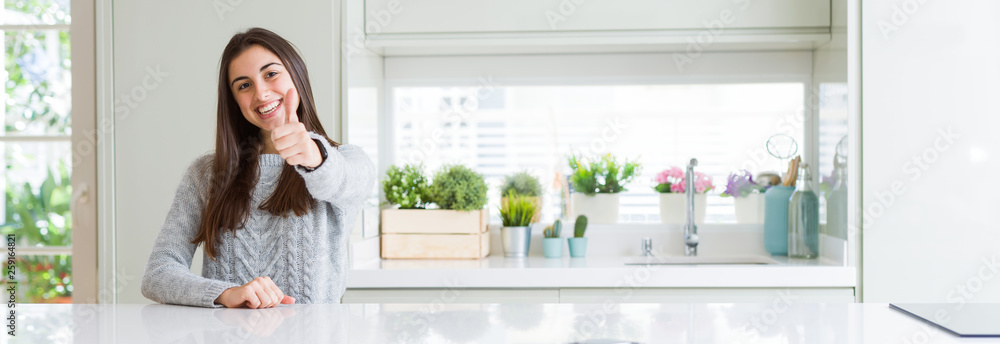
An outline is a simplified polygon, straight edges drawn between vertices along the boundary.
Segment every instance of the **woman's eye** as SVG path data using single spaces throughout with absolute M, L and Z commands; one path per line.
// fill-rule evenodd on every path
M 274 76 L 278 74 L 277 72 L 273 71 L 269 72 L 265 75 L 269 78 Z
M 238 86 L 239 91 L 240 90 L 244 89 L 248 87 L 249 87 L 249 83 L 243 83 Z

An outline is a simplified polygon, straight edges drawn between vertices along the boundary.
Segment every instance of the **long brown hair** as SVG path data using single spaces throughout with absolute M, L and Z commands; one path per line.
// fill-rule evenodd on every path
M 317 116 L 314 100 L 305 64 L 295 49 L 287 40 L 268 30 L 260 28 L 252 28 L 233 36 L 223 51 L 219 71 L 216 147 L 207 202 L 203 209 L 198 232 L 192 243 L 205 243 L 205 251 L 213 261 L 218 252 L 216 247 L 217 241 L 224 232 L 231 232 L 234 236 L 236 230 L 243 227 L 249 217 L 252 193 L 259 179 L 258 161 L 264 138 L 261 137 L 261 129 L 245 119 L 229 86 L 229 65 L 236 57 L 254 45 L 260 46 L 276 54 L 288 71 L 299 96 L 299 105 L 295 112 L 307 130 L 322 135 L 336 148 L 339 144 L 328 138 Z M 308 191 L 302 178 L 291 165 L 285 164 L 282 170 L 275 190 L 259 207 L 271 214 L 286 217 L 290 209 L 297 217 L 307 214 L 315 201 Z

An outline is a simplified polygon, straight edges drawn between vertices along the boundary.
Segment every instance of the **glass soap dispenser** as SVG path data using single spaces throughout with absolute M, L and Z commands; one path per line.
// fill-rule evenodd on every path
M 788 245 L 788 257 L 793 258 L 817 258 L 819 254 L 819 204 L 818 197 L 811 185 L 811 172 L 808 164 L 804 163 L 800 165 L 800 171 L 797 183 L 798 188 L 789 199 L 789 205 L 788 222 L 789 226 Z

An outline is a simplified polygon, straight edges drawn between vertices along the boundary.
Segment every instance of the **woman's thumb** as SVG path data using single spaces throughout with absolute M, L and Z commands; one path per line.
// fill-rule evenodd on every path
M 294 304 L 296 300 L 295 298 L 287 295 L 285 295 L 283 299 L 282 299 L 280 303 L 283 304 Z

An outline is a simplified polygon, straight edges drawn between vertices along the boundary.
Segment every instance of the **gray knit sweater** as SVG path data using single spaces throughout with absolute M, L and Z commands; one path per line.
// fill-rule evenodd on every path
M 285 161 L 277 154 L 261 154 L 259 161 L 259 180 L 253 192 L 250 214 L 244 227 L 235 231 L 235 238 L 227 232 L 218 240 L 218 253 L 215 262 L 205 255 L 201 276 L 193 274 L 190 269 L 196 245 L 191 243 L 197 232 L 202 210 L 207 201 L 213 155 L 209 154 L 198 158 L 187 170 L 181 181 L 163 226 L 155 242 L 143 276 L 141 290 L 144 296 L 155 302 L 206 307 L 222 307 L 213 302 L 225 289 L 240 286 L 260 276 L 269 276 L 285 294 L 296 298 L 296 303 L 338 303 L 345 290 L 348 270 L 347 242 L 364 200 L 372 189 L 375 178 L 375 170 L 371 160 L 359 147 L 348 145 L 332 148 L 325 140 L 321 140 L 328 153 L 326 160 L 315 170 L 307 172 L 300 167 L 295 168 L 304 179 L 307 189 L 317 201 L 308 214 L 298 217 L 293 214 L 283 218 L 259 209 L 259 205 L 273 192 Z M 321 137 L 311 132 L 313 138 Z

